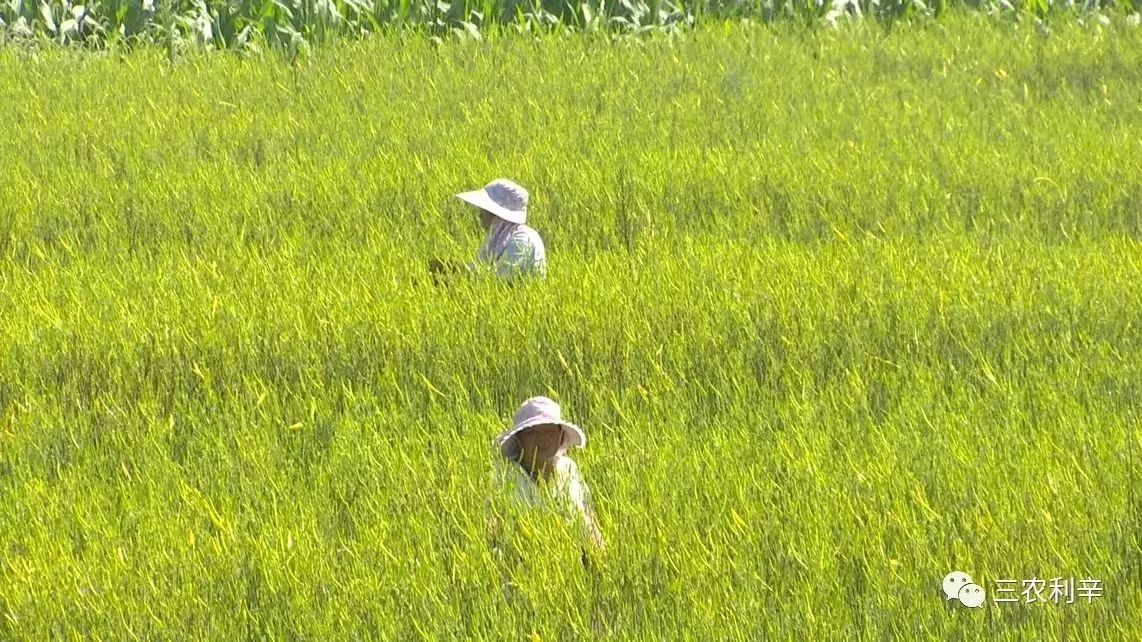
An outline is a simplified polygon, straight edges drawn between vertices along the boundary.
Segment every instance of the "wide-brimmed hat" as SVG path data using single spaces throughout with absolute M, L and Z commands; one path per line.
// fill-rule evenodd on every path
M 457 198 L 491 213 L 500 218 L 512 223 L 523 224 L 526 220 L 528 200 L 529 196 L 527 190 L 510 180 L 501 178 L 488 183 L 483 189 L 455 194 Z
M 520 449 L 518 437 L 522 432 L 534 427 L 544 425 L 559 425 L 571 438 L 571 446 L 583 447 L 586 443 L 586 435 L 580 427 L 563 419 L 559 404 L 547 397 L 537 396 L 528 399 L 522 403 L 513 416 L 514 425 L 507 429 L 496 438 L 495 443 L 503 457 L 516 460 L 520 454 Z

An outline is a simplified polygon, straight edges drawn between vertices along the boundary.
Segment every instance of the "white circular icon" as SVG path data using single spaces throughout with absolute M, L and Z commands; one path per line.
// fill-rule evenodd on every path
M 959 600 L 966 606 L 970 608 L 976 608 L 981 607 L 985 599 L 985 590 L 980 586 L 973 583 L 969 583 L 962 586 L 958 594 Z
M 961 571 L 953 571 L 945 576 L 943 583 L 943 590 L 948 600 L 957 599 L 962 588 L 967 585 L 972 584 L 972 580 L 969 575 Z

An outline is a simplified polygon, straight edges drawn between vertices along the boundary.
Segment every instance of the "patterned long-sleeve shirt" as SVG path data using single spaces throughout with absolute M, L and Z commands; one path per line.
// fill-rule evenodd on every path
M 498 219 L 489 230 L 477 254 L 477 262 L 471 266 L 478 270 L 491 269 L 499 277 L 509 279 L 526 275 L 546 277 L 546 258 L 544 244 L 537 231 L 526 225 L 509 223 Z

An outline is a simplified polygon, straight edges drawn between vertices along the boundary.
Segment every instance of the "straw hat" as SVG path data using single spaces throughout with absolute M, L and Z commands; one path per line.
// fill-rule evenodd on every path
M 512 181 L 501 178 L 488 183 L 483 189 L 455 194 L 459 199 L 491 213 L 500 218 L 512 223 L 522 224 L 526 221 L 527 207 L 529 195 L 525 189 Z
M 586 443 L 586 435 L 581 428 L 562 419 L 560 405 L 548 397 L 539 396 L 530 398 L 523 402 L 513 416 L 514 425 L 503 432 L 495 439 L 495 445 L 499 447 L 502 456 L 508 459 L 518 459 L 520 450 L 518 434 L 536 426 L 553 424 L 563 427 L 565 435 L 570 434 L 572 446 L 583 447 Z

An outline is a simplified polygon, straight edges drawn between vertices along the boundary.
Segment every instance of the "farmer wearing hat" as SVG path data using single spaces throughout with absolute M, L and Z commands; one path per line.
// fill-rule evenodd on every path
M 525 224 L 529 194 L 524 188 L 507 179 L 498 179 L 487 184 L 483 189 L 456 194 L 458 198 L 478 208 L 480 224 L 486 230 L 484 242 L 478 250 L 476 262 L 464 264 L 460 269 L 434 258 L 429 266 L 434 275 L 447 272 L 470 271 L 476 272 L 491 271 L 501 278 L 510 279 L 525 275 L 546 276 L 546 262 L 544 244 L 537 231 Z
M 580 523 L 587 538 L 600 550 L 605 545 L 591 506 L 588 487 L 582 479 L 576 464 L 567 454 L 568 448 L 586 446 L 586 436 L 581 428 L 563 419 L 560 406 L 548 397 L 527 398 L 514 414 L 514 424 L 495 439 L 500 481 L 514 487 L 516 500 L 526 505 L 541 508 L 553 508 L 571 517 Z

